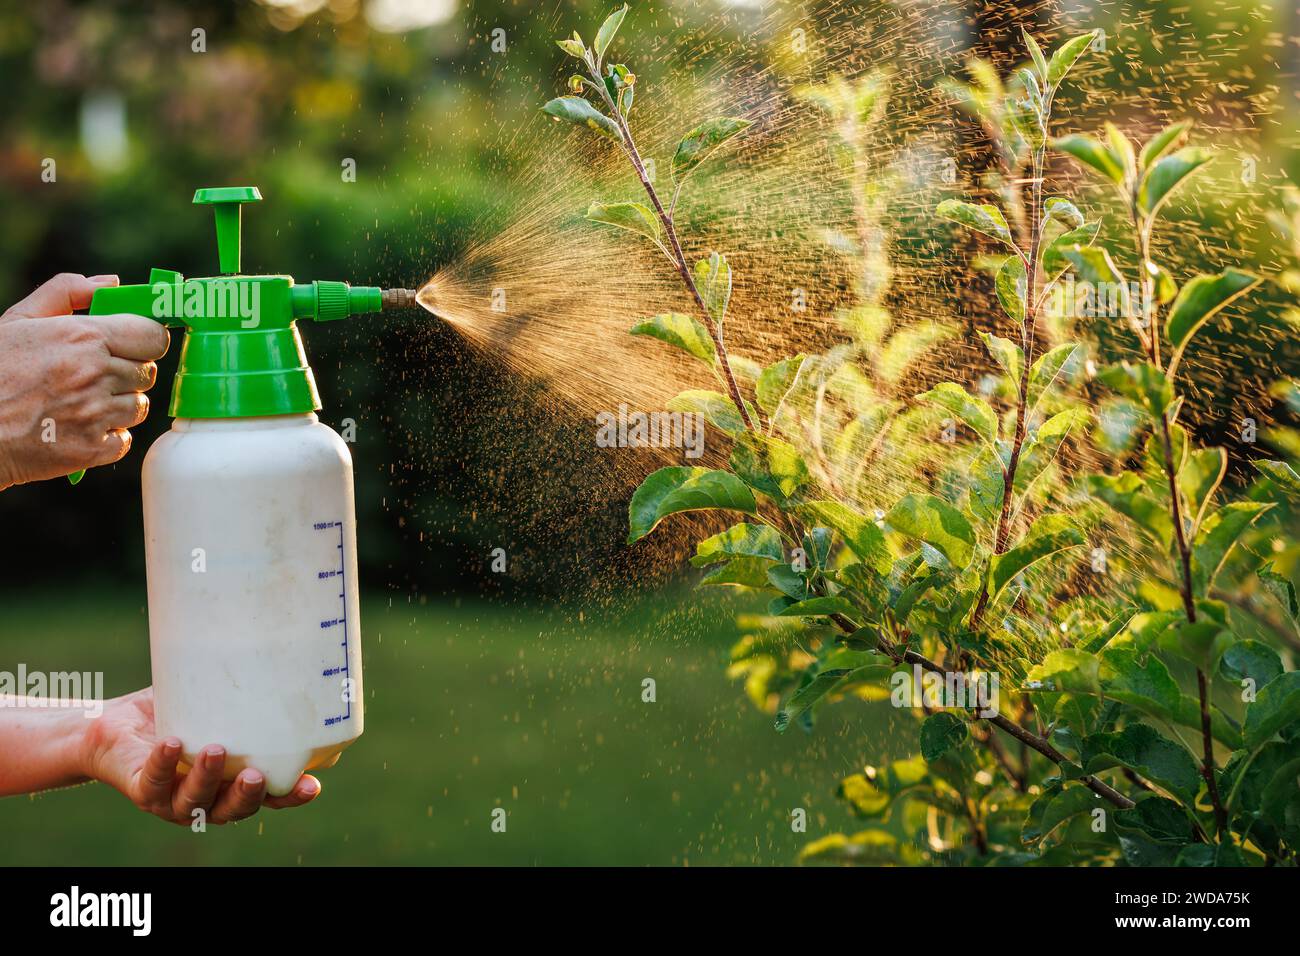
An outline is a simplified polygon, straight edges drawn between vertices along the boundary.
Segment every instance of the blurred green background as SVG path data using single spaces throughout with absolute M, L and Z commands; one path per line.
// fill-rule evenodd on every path
M 671 611 L 672 593 L 592 620 L 559 611 L 512 611 L 472 601 L 426 605 L 373 598 L 362 606 L 367 696 L 365 732 L 334 768 L 320 773 L 324 791 L 310 809 L 260 813 L 249 821 L 196 834 L 136 812 L 114 791 L 100 784 L 0 801 L 6 863 L 16 865 L 221 864 L 658 865 L 790 863 L 807 837 L 791 829 L 792 809 L 806 809 L 810 835 L 836 830 L 843 815 L 829 782 L 857 769 L 864 748 L 883 760 L 904 755 L 907 736 L 889 734 L 885 720 L 907 721 L 887 708 L 839 707 L 818 725 L 816 736 L 780 735 L 723 675 L 732 624 L 725 606 L 684 614 Z M 142 602 L 117 593 L 81 592 L 74 604 L 60 591 L 5 603 L 5 660 L 41 661 L 50 670 L 101 670 L 110 696 L 148 683 L 147 626 Z M 506 832 L 490 830 L 495 807 L 507 810 Z M 655 702 L 642 702 L 642 680 L 655 679 Z
M 790 808 L 808 808 L 811 837 L 848 825 L 832 791 L 843 774 L 891 758 L 889 714 L 857 703 L 831 709 L 813 736 L 777 735 L 724 673 L 727 649 L 737 636 L 729 601 L 710 599 L 694 611 L 673 611 L 679 592 L 641 593 L 626 584 L 625 501 L 572 500 L 570 481 L 588 462 L 556 460 L 543 488 L 535 463 L 580 436 L 587 423 L 546 417 L 529 403 L 530 389 L 434 321 L 315 326 L 304 331 L 330 425 L 353 418 L 364 603 L 368 732 L 324 778 L 320 804 L 197 836 L 144 817 L 102 786 L 0 801 L 0 826 L 9 863 L 789 863 L 808 837 L 790 832 Z M 7 104 L 0 116 L 0 305 L 7 306 L 57 271 L 117 274 L 138 283 L 155 266 L 203 276 L 217 269 L 210 212 L 190 205 L 195 187 L 256 183 L 267 200 L 244 215 L 244 271 L 416 287 L 521 203 L 513 131 L 532 122 L 567 73 L 552 39 L 581 24 L 590 32 L 611 3 L 568 0 L 548 5 L 492 0 L 288 0 L 215 4 L 3 0 L 0 4 L 0 68 Z M 74 488 L 57 481 L 0 494 L 0 666 L 105 671 L 110 695 L 148 683 L 139 485 L 142 452 L 169 423 L 162 411 L 177 349 L 161 365 L 152 418 L 135 432 L 135 452 Z M 1270 97 L 1284 106 L 1268 123 L 1264 176 L 1297 175 L 1295 2 L 1108 3 L 944 3 L 967 14 L 951 22 L 954 59 L 974 50 L 1006 61 L 1021 25 L 1100 24 L 1138 50 L 1149 77 L 1180 52 L 1170 36 L 1216 43 L 1196 82 L 1224 84 L 1224 97 Z M 624 31 L 713 33 L 750 41 L 757 54 L 784 38 L 748 34 L 764 5 L 816 24 L 824 8 L 843 20 L 886 3 L 647 0 L 635 4 Z M 582 536 L 557 543 L 549 517 L 581 515 Z M 500 545 L 515 557 L 506 576 L 489 573 L 488 552 Z M 507 835 L 489 832 L 489 811 L 499 804 L 510 812 Z M 712 46 L 691 53 L 692 70 L 708 72 Z M 658 680 L 658 702 L 640 702 L 642 678 Z M 1109 81 L 1129 98 L 1134 75 L 1119 70 Z M 506 54 L 491 51 L 495 29 L 505 30 Z M 355 160 L 356 182 L 340 175 L 346 160 Z

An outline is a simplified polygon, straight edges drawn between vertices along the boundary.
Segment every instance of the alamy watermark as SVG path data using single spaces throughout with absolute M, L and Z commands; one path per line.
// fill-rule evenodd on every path
M 179 283 L 160 281 L 152 285 L 153 300 L 152 311 L 154 318 L 192 318 L 201 317 L 238 319 L 243 329 L 257 328 L 260 324 L 261 283 L 216 278 L 200 282 L 194 281 Z
M 0 670 L 0 708 L 25 708 L 82 710 L 87 719 L 98 718 L 104 712 L 103 672 L 51 672 L 28 670 L 26 664 L 20 662 L 16 672 Z
M 606 411 L 597 412 L 595 416 L 597 448 L 682 448 L 687 459 L 699 459 L 704 452 L 705 416 L 699 412 L 661 411 L 649 412 L 629 411 L 627 404 L 620 404 L 617 413 Z
M 923 669 L 920 664 L 914 664 L 911 672 L 897 670 L 891 677 L 891 704 L 899 708 L 906 707 L 936 709 L 948 708 L 974 710 L 980 718 L 989 719 L 999 714 L 999 678 L 997 674 L 988 672 L 931 671 Z

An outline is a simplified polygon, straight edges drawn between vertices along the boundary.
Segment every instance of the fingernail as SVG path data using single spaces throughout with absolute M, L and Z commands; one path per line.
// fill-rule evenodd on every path
M 204 757 L 205 765 L 210 766 L 223 759 L 225 755 L 225 751 L 223 747 L 219 745 L 210 745 L 204 749 Z
M 320 784 L 318 780 L 309 777 L 300 781 L 297 787 L 298 792 L 303 798 L 315 796 L 320 790 Z
M 93 285 L 102 287 L 117 286 L 120 282 L 118 275 L 107 274 L 89 277 L 88 281 Z
M 164 752 L 169 758 L 178 755 L 182 749 L 182 745 L 179 739 L 175 738 L 169 738 L 164 741 Z
M 255 791 L 261 787 L 263 783 L 263 777 L 258 771 L 252 770 L 247 770 L 242 777 L 244 787 L 250 791 Z

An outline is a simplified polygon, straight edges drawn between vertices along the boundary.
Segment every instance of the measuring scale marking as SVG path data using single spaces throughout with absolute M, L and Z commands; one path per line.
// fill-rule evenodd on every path
M 318 579 L 327 580 L 335 577 L 339 578 L 341 592 L 338 596 L 342 605 L 339 617 L 320 621 L 320 626 L 323 630 L 339 626 L 343 631 L 343 638 L 340 644 L 343 650 L 343 662 L 341 666 L 325 668 L 322 672 L 322 677 L 329 678 L 343 674 L 346 686 L 348 670 L 348 641 L 346 612 L 347 604 L 345 568 L 346 557 L 344 549 L 343 521 L 328 521 L 314 523 L 314 530 L 321 531 L 337 527 L 339 534 L 338 550 L 340 563 L 338 568 L 318 571 Z M 345 693 L 344 698 L 346 709 L 343 714 L 324 718 L 324 726 L 330 726 L 351 718 L 351 693 Z

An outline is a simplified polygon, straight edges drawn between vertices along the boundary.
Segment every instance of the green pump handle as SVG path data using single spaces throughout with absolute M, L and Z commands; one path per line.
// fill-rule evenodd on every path
M 198 189 L 192 202 L 213 207 L 221 275 L 187 280 L 178 272 L 153 268 L 147 284 L 100 288 L 93 296 L 89 314 L 131 313 L 154 319 L 168 326 L 187 329 L 169 405 L 171 417 L 218 418 L 262 416 L 313 412 L 322 406 L 295 322 L 301 318 L 329 321 L 413 304 L 414 292 L 350 286 L 345 282 L 321 280 L 297 285 L 289 275 L 240 275 L 242 205 L 263 200 L 257 187 L 223 187 Z M 84 476 L 84 469 L 67 476 L 74 486 Z

